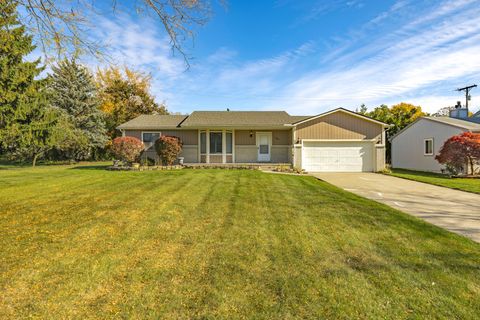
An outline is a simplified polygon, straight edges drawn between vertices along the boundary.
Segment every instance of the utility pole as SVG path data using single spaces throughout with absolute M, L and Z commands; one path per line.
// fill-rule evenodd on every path
M 478 86 L 475 84 L 473 85 L 467 86 L 462 88 L 458 88 L 456 91 L 462 92 L 460 91 L 465 91 L 466 102 L 467 116 L 468 114 L 468 102 L 470 99 L 471 98 L 469 94 L 470 90 Z

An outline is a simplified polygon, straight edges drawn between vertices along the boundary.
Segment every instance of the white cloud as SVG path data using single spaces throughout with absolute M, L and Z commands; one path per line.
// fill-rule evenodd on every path
M 399 0 L 389 9 L 367 23 L 326 51 L 320 51 L 315 42 L 308 42 L 295 49 L 286 51 L 272 57 L 242 61 L 241 52 L 225 47 L 219 48 L 203 60 L 194 60 L 190 70 L 186 71 L 181 57 L 173 57 L 168 39 L 150 21 L 136 22 L 125 16 L 121 16 L 114 20 L 99 19 L 97 38 L 108 39 L 114 61 L 120 64 L 127 64 L 151 73 L 154 79 L 153 90 L 158 100 L 166 100 L 172 111 L 188 112 L 201 107 L 213 109 L 227 105 L 237 109 L 286 109 L 293 114 L 313 114 L 338 106 L 354 109 L 364 102 L 370 107 L 384 103 L 391 104 L 403 101 L 420 104 L 430 113 L 446 105 L 452 105 L 462 97 L 452 91 L 458 86 L 470 84 L 480 72 L 480 0 L 444 1 L 426 11 L 415 12 L 415 2 Z M 399 27 L 393 31 L 387 28 L 394 17 Z M 473 106 L 477 106 L 480 102 L 474 95 Z M 362 3 L 353 1 L 350 6 Z
M 421 19 L 429 22 L 429 24 L 420 24 L 416 21 L 411 22 L 418 28 L 411 28 L 410 23 L 392 35 L 384 37 L 334 61 L 327 71 L 314 71 L 293 82 L 286 87 L 287 108 L 295 113 L 314 113 L 331 107 L 340 105 L 353 108 L 362 103 L 379 104 L 388 101 L 399 101 L 414 97 L 412 93 L 419 89 L 444 85 L 448 82 L 480 72 L 480 7 L 476 6 L 443 20 Z M 454 104 L 455 100 L 446 100 L 441 103 L 438 99 L 434 102 L 439 104 L 435 109 L 450 104 Z M 442 16 L 446 14 L 445 5 L 440 7 Z M 438 17 L 438 12 L 434 11 L 430 15 Z M 457 10 L 458 6 L 451 6 L 452 10 Z M 367 59 L 359 59 L 364 56 L 371 56 Z
M 181 77 L 184 72 L 186 67 L 182 57 L 172 55 L 169 39 L 158 27 L 158 23 L 148 19 L 144 19 L 136 21 L 126 14 L 118 14 L 114 16 L 98 16 L 94 18 L 97 26 L 91 36 L 94 39 L 103 42 L 106 46 L 106 61 L 101 61 L 90 59 L 84 62 L 93 69 L 97 67 L 104 67 L 109 64 L 121 66 L 125 65 L 148 74 L 152 75 L 152 92 L 159 102 L 165 100 L 173 99 L 174 95 L 171 89 L 177 79 Z
M 99 17 L 98 21 L 97 36 L 107 43 L 113 61 L 119 63 L 125 63 L 132 66 L 140 68 L 147 68 L 152 72 L 157 72 L 168 77 L 174 77 L 179 75 L 184 69 L 183 60 L 180 58 L 173 57 L 168 37 L 158 31 L 156 25 L 152 21 L 144 20 L 141 23 L 135 22 L 129 17 L 125 15 L 120 15 L 115 20 Z

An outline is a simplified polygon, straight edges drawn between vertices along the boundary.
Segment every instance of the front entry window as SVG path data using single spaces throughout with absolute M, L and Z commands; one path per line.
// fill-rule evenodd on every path
M 222 152 L 222 132 L 210 132 L 210 154 L 221 154 Z
M 268 154 L 269 152 L 269 145 L 267 144 L 261 144 L 259 147 L 259 153 L 262 154 Z

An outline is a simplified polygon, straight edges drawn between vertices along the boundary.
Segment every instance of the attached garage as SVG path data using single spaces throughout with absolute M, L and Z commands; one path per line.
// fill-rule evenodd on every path
M 374 144 L 370 141 L 318 141 L 303 141 L 302 164 L 303 169 L 309 172 L 369 172 L 374 171 Z
M 294 166 L 309 172 L 372 172 L 382 170 L 385 166 L 385 129 L 388 125 L 360 114 L 344 109 L 339 108 L 320 115 L 302 120 L 294 124 L 293 137 L 294 142 L 293 151 Z

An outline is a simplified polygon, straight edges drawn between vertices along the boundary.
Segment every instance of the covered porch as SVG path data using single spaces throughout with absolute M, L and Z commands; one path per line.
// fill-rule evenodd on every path
M 197 160 L 199 164 L 246 164 L 250 165 L 255 164 L 291 164 L 291 130 L 280 130 L 232 128 L 206 128 L 198 130 L 198 151 Z

